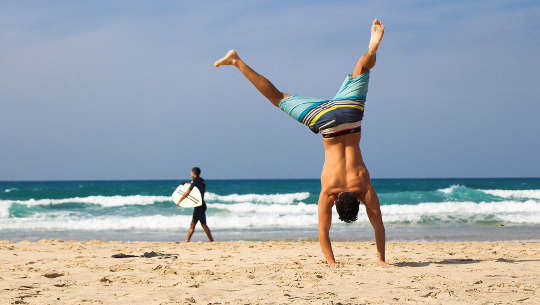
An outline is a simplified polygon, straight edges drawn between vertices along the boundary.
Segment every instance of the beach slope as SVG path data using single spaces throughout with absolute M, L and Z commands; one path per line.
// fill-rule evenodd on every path
M 380 267 L 376 265 L 374 244 L 367 242 L 335 242 L 334 247 L 340 268 L 328 268 L 324 262 L 317 242 L 285 242 L 279 241 L 257 242 L 179 243 L 169 242 L 120 242 L 43 240 L 38 242 L 18 242 L 0 241 L 0 301 L 4 304 L 540 304 L 540 242 L 425 242 L 389 243 L 387 249 L 388 260 L 394 266 Z

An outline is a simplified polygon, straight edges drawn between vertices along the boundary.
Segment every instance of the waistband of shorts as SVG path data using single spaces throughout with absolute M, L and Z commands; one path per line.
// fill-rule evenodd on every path
M 322 134 L 322 137 L 325 138 L 332 138 L 344 135 L 350 134 L 357 133 L 361 131 L 361 126 L 360 126 L 349 129 L 347 129 L 332 133 L 328 133 Z
M 344 123 L 336 125 L 336 126 L 325 128 L 324 127 L 319 131 L 322 135 L 327 134 L 336 133 L 344 130 L 356 128 L 361 126 L 361 121 L 357 121 L 357 122 Z

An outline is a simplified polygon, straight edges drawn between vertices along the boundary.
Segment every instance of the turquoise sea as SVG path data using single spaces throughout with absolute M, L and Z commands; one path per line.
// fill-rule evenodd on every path
M 177 185 L 186 181 L 68 181 L 46 182 L 0 182 L 0 240 L 36 240 L 44 238 L 90 240 L 183 240 L 190 222 L 192 209 L 177 208 L 169 197 Z M 389 240 L 540 240 L 540 178 L 494 179 L 374 179 L 373 184 L 378 193 Z M 217 240 L 316 239 L 317 221 L 317 200 L 321 185 L 318 179 L 295 179 L 291 180 L 207 180 L 208 224 Z M 341 223 L 334 216 L 332 232 L 334 240 L 372 240 L 372 231 L 364 211 L 360 210 L 359 221 L 352 224 Z M 205 240 L 199 228 L 193 240 Z

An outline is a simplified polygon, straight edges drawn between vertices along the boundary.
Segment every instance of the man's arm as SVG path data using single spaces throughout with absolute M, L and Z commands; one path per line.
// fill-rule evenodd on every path
M 325 192 L 321 191 L 318 203 L 318 235 L 321 249 L 326 259 L 328 264 L 332 266 L 335 265 L 335 259 L 333 253 L 329 234 L 331 225 L 332 217 L 332 206 L 330 203 L 331 198 Z
M 379 264 L 382 265 L 388 265 L 385 261 L 385 230 L 380 209 L 380 206 L 378 198 L 374 189 L 370 184 L 368 189 L 362 201 L 365 203 L 366 208 L 366 212 L 374 230 L 377 248 Z
M 193 188 L 193 183 L 192 186 L 187 190 L 188 191 L 184 193 L 180 199 L 176 204 L 178 207 L 182 201 L 188 196 Z

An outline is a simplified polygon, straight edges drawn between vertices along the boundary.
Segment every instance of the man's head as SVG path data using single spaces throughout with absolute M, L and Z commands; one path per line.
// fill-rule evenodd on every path
M 357 220 L 359 209 L 359 202 L 354 193 L 350 192 L 344 192 L 340 193 L 335 203 L 336 209 L 339 215 L 339 219 L 347 223 L 349 223 Z
M 199 177 L 201 173 L 201 169 L 198 167 L 193 167 L 191 171 L 191 175 L 193 179 L 194 178 Z

